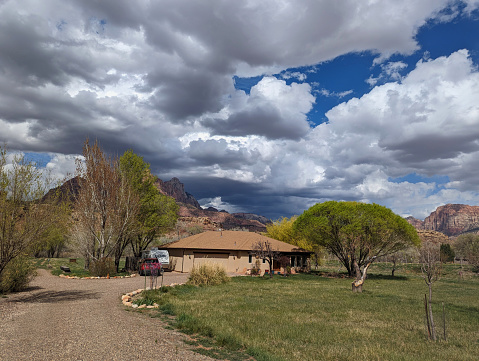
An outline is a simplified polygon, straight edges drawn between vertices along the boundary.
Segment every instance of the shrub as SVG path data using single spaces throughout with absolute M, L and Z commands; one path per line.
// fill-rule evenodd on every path
M 445 263 L 449 262 L 453 262 L 455 257 L 455 253 L 452 249 L 450 244 L 441 244 L 440 249 L 440 256 L 441 262 Z
M 206 263 L 199 266 L 200 267 L 194 266 L 192 269 L 187 283 L 192 285 L 199 286 L 203 286 L 216 285 L 224 283 L 229 281 L 231 279 L 227 276 L 225 268 L 216 264 L 210 264 Z
M 89 269 L 91 275 L 94 276 L 105 277 L 110 274 L 114 274 L 116 272 L 116 268 L 112 259 L 110 258 L 100 258 L 102 259 L 92 261 L 90 264 Z
M 36 271 L 34 266 L 29 262 L 27 258 L 20 257 L 11 261 L 6 267 L 2 273 L 0 277 L 0 293 L 16 292 L 24 290 L 28 286 L 30 282 L 36 275 Z
M 256 259 L 255 263 L 252 269 L 251 270 L 251 275 L 260 275 L 261 271 L 261 264 L 259 259 Z

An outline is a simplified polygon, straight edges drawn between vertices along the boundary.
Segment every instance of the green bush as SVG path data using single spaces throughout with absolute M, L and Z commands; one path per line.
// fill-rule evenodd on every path
M 226 275 L 226 270 L 222 267 L 216 264 L 210 264 L 206 263 L 199 266 L 200 267 L 194 266 L 192 269 L 187 283 L 192 285 L 199 286 L 203 286 L 216 285 L 228 282 L 231 279 Z
M 109 275 L 110 274 L 115 274 L 116 270 L 116 268 L 112 259 L 110 258 L 100 258 L 102 259 L 92 261 L 90 264 L 89 269 L 91 275 L 94 276 L 105 277 Z
M 20 257 L 11 261 L 4 270 L 0 276 L 0 293 L 16 292 L 24 290 L 28 286 L 30 282 L 36 275 L 36 271 L 34 266 L 29 262 L 27 258 Z
M 450 244 L 441 244 L 440 249 L 440 258 L 441 262 L 445 263 L 449 262 L 453 262 L 455 257 L 455 253 L 452 249 Z

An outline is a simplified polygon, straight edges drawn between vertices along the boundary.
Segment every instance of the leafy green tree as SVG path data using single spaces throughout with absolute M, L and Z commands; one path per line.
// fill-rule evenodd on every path
M 347 270 L 349 275 L 357 277 L 353 284 L 353 291 L 361 292 L 368 268 L 376 258 L 389 255 L 412 245 L 419 246 L 420 240 L 415 229 L 403 218 L 395 214 L 388 208 L 375 204 L 368 204 L 356 202 L 342 202 L 330 201 L 323 203 L 317 204 L 305 211 L 294 223 L 294 230 L 303 237 L 316 244 L 321 245 L 338 258 Z
M 294 245 L 309 251 L 314 252 L 314 256 L 319 264 L 320 258 L 323 252 L 323 248 L 310 240 L 305 238 L 299 233 L 294 229 L 294 223 L 299 216 L 292 216 L 291 218 L 283 217 L 267 225 L 266 226 L 266 231 L 264 235 L 277 240 L 290 244 Z
M 139 211 L 135 223 L 134 230 L 129 236 L 128 241 L 131 245 L 135 257 L 141 257 L 142 251 L 147 249 L 147 248 L 155 238 L 173 229 L 176 223 L 178 215 L 178 206 L 173 198 L 160 193 L 154 184 L 156 178 L 150 173 L 150 165 L 132 151 L 128 150 L 120 157 L 119 164 L 122 177 L 125 177 L 137 193 L 140 201 Z
M 304 237 L 294 229 L 294 223 L 299 216 L 292 216 L 291 218 L 283 217 L 267 225 L 266 226 L 266 231 L 264 235 L 283 242 L 294 245 L 309 251 L 313 252 L 311 259 L 316 268 L 321 264 L 324 253 L 324 248 L 321 246 Z
M 445 243 L 440 245 L 440 258 L 441 262 L 445 263 L 449 262 L 453 262 L 455 257 L 455 253 L 452 248 L 450 244 Z
M 266 225 L 266 231 L 264 235 L 277 240 L 290 244 L 294 244 L 298 243 L 297 234 L 294 232 L 293 227 L 294 222 L 297 218 L 297 216 L 292 216 L 291 218 L 283 217 L 271 223 Z

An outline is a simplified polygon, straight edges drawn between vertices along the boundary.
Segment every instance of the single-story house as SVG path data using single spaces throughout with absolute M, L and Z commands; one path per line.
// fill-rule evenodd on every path
M 190 272 L 193 267 L 205 263 L 215 263 L 224 266 L 227 272 L 248 273 L 257 265 L 263 274 L 265 270 L 269 270 L 269 265 L 267 261 L 257 258 L 253 252 L 254 246 L 259 241 L 264 243 L 268 241 L 274 251 L 279 251 L 281 256 L 286 256 L 290 258 L 291 262 L 291 266 L 294 271 L 309 268 L 311 252 L 307 251 L 296 246 L 273 239 L 253 232 L 235 231 L 207 231 L 164 245 L 163 248 L 168 250 L 170 258 L 170 269 L 181 272 Z M 277 261 L 273 261 L 273 269 L 279 271 L 280 267 Z

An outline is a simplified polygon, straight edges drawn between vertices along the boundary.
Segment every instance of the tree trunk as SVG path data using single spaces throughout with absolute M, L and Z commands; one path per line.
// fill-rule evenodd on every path
M 436 341 L 436 335 L 434 322 L 433 317 L 432 307 L 431 303 L 432 299 L 432 283 L 429 283 L 429 317 L 431 329 L 431 336 L 432 340 Z
M 362 273 L 356 260 L 354 260 L 354 268 L 356 275 L 356 279 L 352 283 L 352 291 L 355 292 L 361 293 L 362 291 L 362 287 L 367 275 L 367 271 L 368 267 L 372 264 L 375 258 L 374 256 L 364 267 Z
M 138 271 L 138 265 L 140 258 L 134 257 L 126 257 L 125 264 L 125 266 L 126 270 L 131 271 Z
M 356 260 L 354 258 L 353 265 L 353 271 L 354 269 L 356 279 L 352 283 L 352 291 L 355 292 L 361 293 L 362 291 L 362 286 L 364 282 L 364 280 L 362 276 L 361 277 L 361 272 L 358 264 Z
M 425 311 L 426 321 L 426 325 L 428 334 L 428 338 L 431 339 L 431 331 L 429 319 L 428 304 L 427 297 L 425 293 L 424 301 Z
M 352 291 L 355 292 L 362 293 L 362 290 L 363 280 L 358 280 L 360 281 L 354 281 L 352 284 Z
M 119 258 L 115 255 L 114 263 L 115 265 L 116 273 L 119 273 L 119 268 L 120 258 Z

